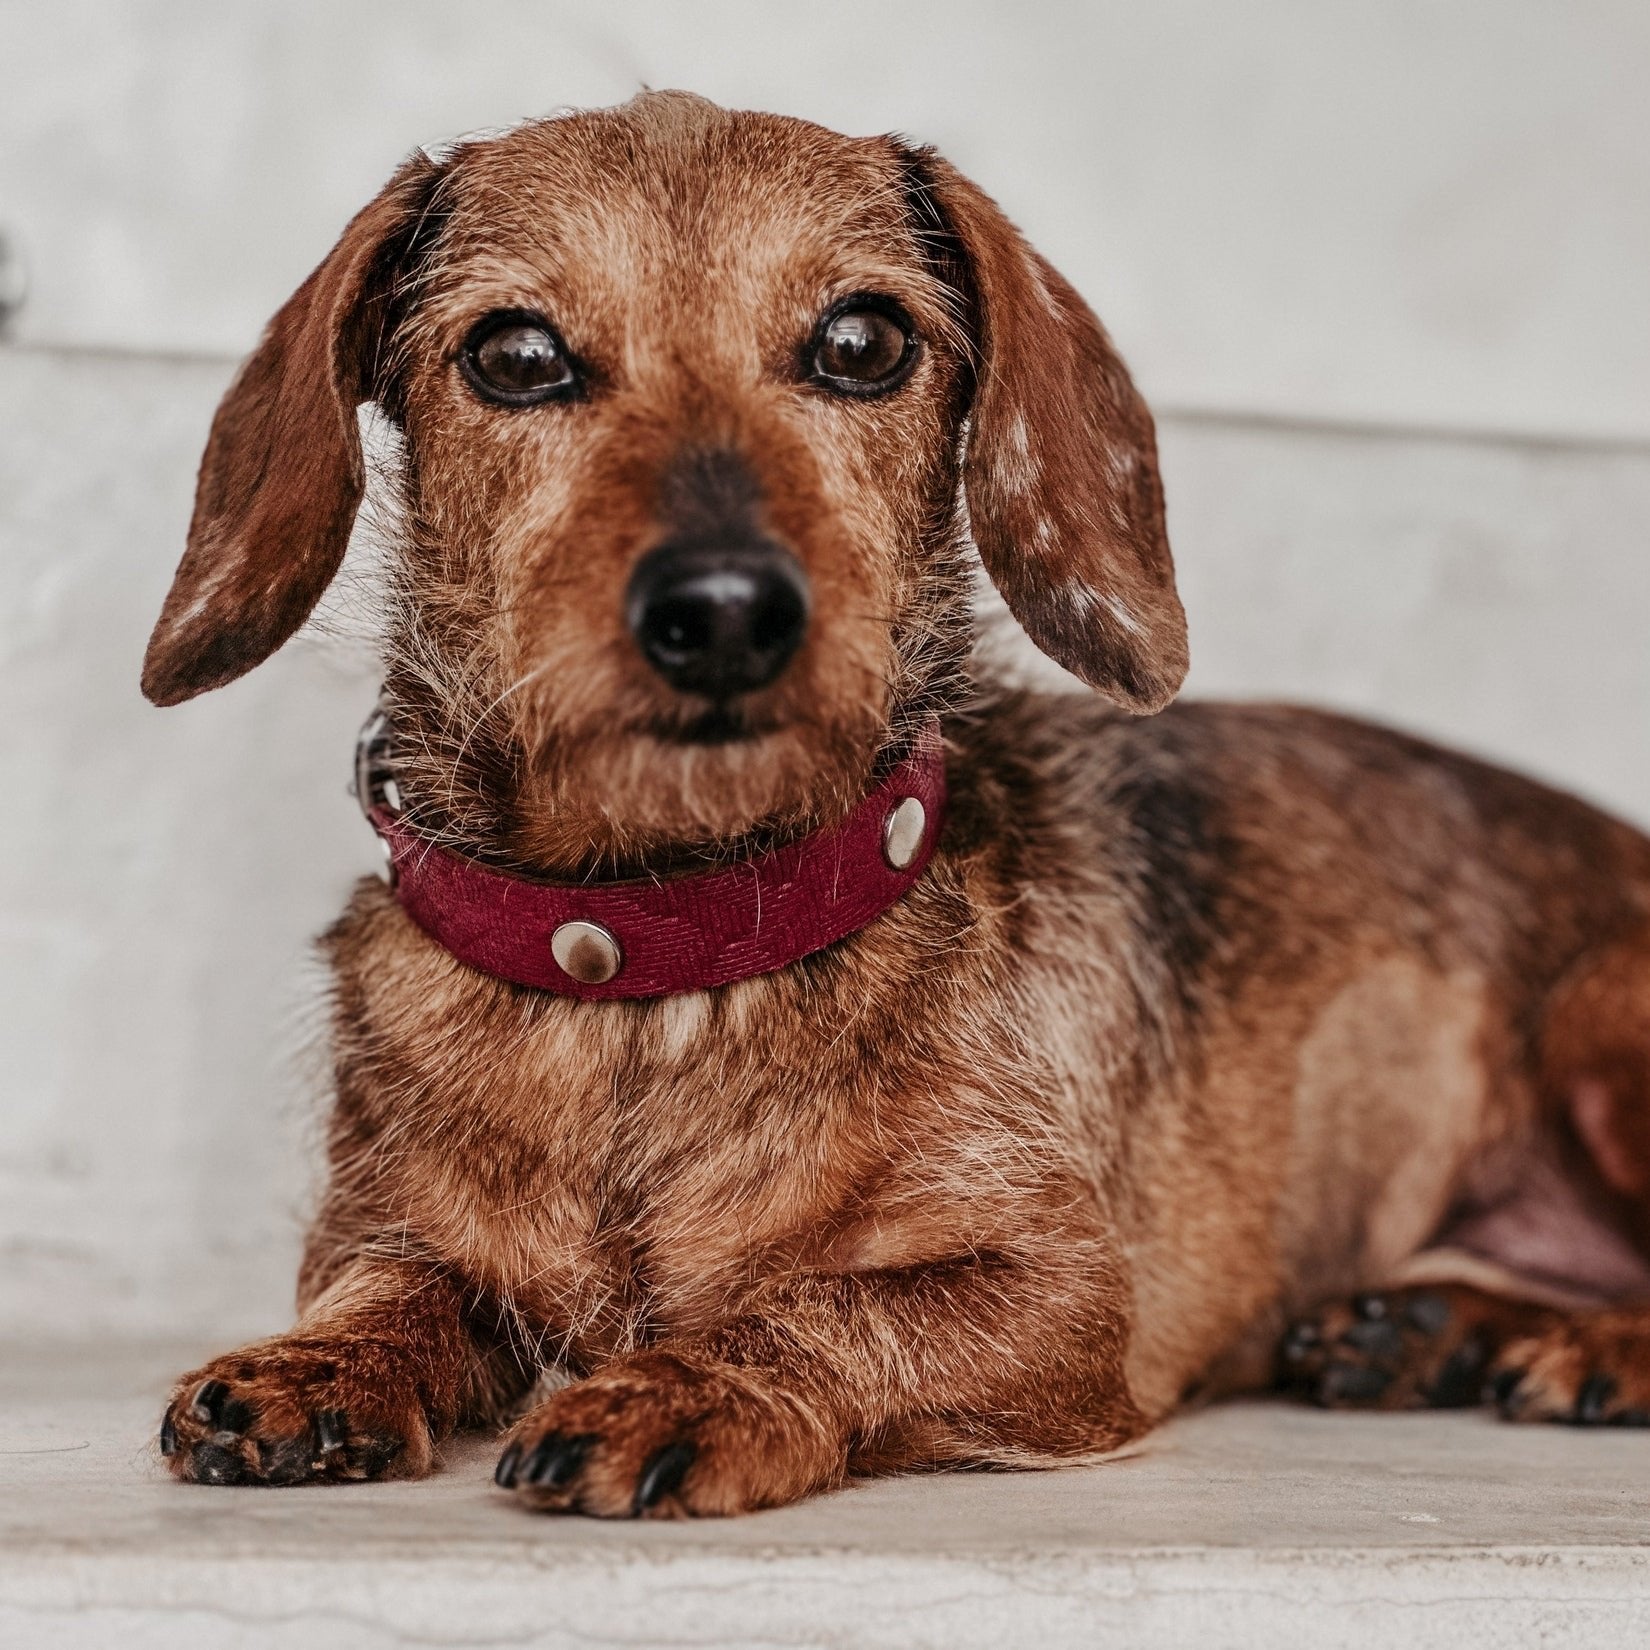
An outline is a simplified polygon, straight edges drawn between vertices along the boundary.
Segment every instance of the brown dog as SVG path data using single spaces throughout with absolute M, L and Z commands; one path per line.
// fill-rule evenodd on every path
M 1650 1305 L 1650 1233 L 1650 841 L 1575 800 L 1408 738 L 1302 709 L 1165 706 L 1187 664 L 1148 413 L 1091 312 L 978 190 L 932 153 L 668 94 L 535 124 L 406 164 L 283 309 L 222 403 L 205 457 L 189 545 L 148 652 L 144 691 L 166 705 L 239 677 L 298 628 L 337 569 L 364 486 L 356 405 L 376 399 L 403 432 L 402 518 L 385 653 L 395 781 L 412 829 L 471 863 L 563 885 L 696 877 L 831 831 L 941 716 L 952 802 L 937 854 L 906 895 L 839 944 L 713 990 L 588 1002 L 468 968 L 414 924 L 383 881 L 364 882 L 325 942 L 336 976 L 330 1186 L 307 1244 L 297 1328 L 196 1369 L 177 1385 L 160 1442 L 178 1476 L 223 1484 L 425 1473 L 452 1429 L 505 1416 L 550 1365 L 576 1376 L 517 1420 L 498 1480 L 531 1506 L 604 1515 L 735 1512 L 790 1501 L 860 1473 L 948 1463 L 1044 1464 L 1115 1449 L 1194 1393 L 1287 1380 L 1322 1402 L 1471 1403 L 1492 1388 L 1508 1416 L 1642 1423 L 1650 1410 Z M 1014 693 L 970 677 L 970 544 L 1034 641 L 1118 704 Z

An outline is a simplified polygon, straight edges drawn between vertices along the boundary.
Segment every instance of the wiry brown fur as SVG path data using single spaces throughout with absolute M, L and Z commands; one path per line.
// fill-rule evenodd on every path
M 420 827 L 478 857 L 561 877 L 674 869 L 750 851 L 840 817 L 928 714 L 944 712 L 953 805 L 941 849 L 916 889 L 859 935 L 777 973 L 662 1000 L 576 1003 L 472 973 L 417 931 L 383 883 L 364 882 L 325 942 L 336 979 L 329 1191 L 308 1240 L 297 1329 L 194 1371 L 178 1384 L 162 1441 L 179 1475 L 220 1482 L 426 1471 L 445 1432 L 504 1414 L 549 1364 L 578 1376 L 517 1421 L 502 1476 L 529 1505 L 605 1514 L 738 1511 L 788 1501 L 857 1473 L 948 1463 L 1044 1464 L 1116 1448 L 1193 1392 L 1268 1382 L 1281 1330 L 1315 1301 L 1411 1282 L 1297 1331 L 1287 1373 L 1320 1401 L 1423 1402 L 1480 1387 L 1515 1350 L 1531 1374 L 1518 1414 L 1605 1412 L 1596 1374 L 1626 1392 L 1610 1415 L 1636 1415 L 1650 1309 L 1619 1303 L 1650 1281 L 1650 842 L 1574 800 L 1407 738 L 1301 709 L 1177 707 L 1148 722 L 1084 699 L 1025 697 L 968 678 L 968 536 L 1033 638 L 1131 711 L 1162 706 L 1186 668 L 1149 418 L 1098 323 L 977 190 L 932 155 L 662 93 L 410 162 L 274 323 L 214 427 L 190 549 L 150 649 L 145 688 L 169 702 L 251 667 L 302 619 L 337 560 L 361 489 L 353 404 L 371 392 L 404 432 L 403 525 L 385 648 L 401 785 Z M 814 601 L 805 643 L 784 675 L 737 706 L 738 738 L 695 738 L 705 707 L 648 671 L 622 621 L 628 570 L 685 519 L 720 509 L 751 514 L 805 566 Z M 799 358 L 817 316 L 838 295 L 867 290 L 902 302 L 923 341 L 910 381 L 880 400 L 836 401 L 802 381 Z M 497 308 L 548 314 L 589 373 L 582 401 L 505 411 L 471 395 L 453 362 L 470 325 Z M 1509 1230 L 1550 1234 L 1506 1263 Z

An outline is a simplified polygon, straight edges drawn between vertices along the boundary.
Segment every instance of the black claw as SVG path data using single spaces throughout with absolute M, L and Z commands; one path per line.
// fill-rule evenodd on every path
M 255 1413 L 251 1405 L 242 1400 L 230 1399 L 221 1406 L 218 1424 L 218 1430 L 239 1436 L 250 1430 Z
M 1490 1395 L 1503 1414 L 1513 1414 L 1513 1400 L 1527 1373 L 1523 1368 L 1507 1367 L 1496 1372 L 1490 1384 Z
M 580 1435 L 568 1437 L 553 1433 L 543 1438 L 520 1466 L 518 1475 L 521 1482 L 539 1487 L 554 1489 L 563 1487 L 577 1474 L 595 1440 L 595 1435 Z
M 1580 1425 L 1597 1425 L 1604 1420 L 1606 1408 L 1617 1390 L 1617 1382 L 1607 1374 L 1595 1373 L 1587 1378 L 1578 1390 L 1572 1418 L 1574 1423 Z
M 1316 1395 L 1318 1402 L 1327 1405 L 1340 1402 L 1357 1403 L 1374 1402 L 1383 1396 L 1392 1379 L 1390 1372 L 1379 1368 L 1336 1361 L 1328 1365 L 1318 1385 Z
M 1396 1324 L 1385 1318 L 1373 1318 L 1354 1323 L 1345 1330 L 1340 1338 L 1342 1343 L 1370 1356 L 1383 1359 L 1397 1359 L 1403 1352 L 1402 1335 Z
M 169 1407 L 164 1416 L 159 1435 L 159 1447 L 163 1457 L 170 1457 L 176 1453 L 178 1445 L 175 1422 L 172 1410 Z
M 517 1470 L 521 1460 L 522 1448 L 519 1441 L 512 1441 L 502 1454 L 495 1469 L 494 1481 L 497 1486 L 504 1489 L 510 1489 L 515 1486 L 517 1479 Z
M 530 1484 L 536 1483 L 550 1458 L 558 1451 L 563 1440 L 559 1434 L 552 1433 L 544 1436 L 526 1455 L 519 1468 L 518 1476 L 521 1481 Z
M 1455 1349 L 1444 1362 L 1424 1396 L 1429 1406 L 1446 1408 L 1469 1407 L 1482 1402 L 1484 1395 L 1484 1372 L 1488 1357 L 1488 1348 L 1478 1336 L 1471 1336 Z
M 674 1493 L 680 1486 L 697 1453 L 696 1445 L 684 1441 L 665 1446 L 654 1454 L 643 1469 L 635 1492 L 634 1509 L 637 1514 L 647 1511 L 667 1495 Z
M 204 1382 L 197 1390 L 189 1406 L 192 1415 L 198 1420 L 216 1427 L 220 1421 L 223 1405 L 229 1394 L 229 1389 L 223 1381 L 214 1379 Z
M 220 1380 L 211 1380 L 202 1384 L 195 1394 L 189 1407 L 194 1418 L 213 1427 L 214 1431 L 241 1434 L 248 1430 L 253 1418 L 253 1410 L 247 1402 L 229 1397 L 229 1387 Z
M 1354 1297 L 1352 1303 L 1353 1308 L 1359 1318 L 1369 1321 L 1384 1319 L 1388 1314 L 1388 1305 L 1384 1296 L 1370 1291 Z
M 1403 1315 L 1406 1323 L 1421 1334 L 1434 1337 L 1445 1328 L 1451 1318 L 1451 1309 L 1448 1300 L 1444 1296 L 1426 1291 L 1411 1297 L 1405 1304 Z
M 1608 1418 L 1608 1424 L 1616 1426 L 1639 1427 L 1650 1427 L 1650 1410 L 1638 1408 L 1627 1408 L 1618 1411 Z
M 347 1417 L 344 1411 L 339 1409 L 319 1411 L 314 1418 L 314 1432 L 319 1453 L 323 1455 L 333 1454 L 344 1448 L 347 1436 Z
M 221 1486 L 242 1483 L 246 1477 L 246 1468 L 239 1454 L 216 1444 L 202 1443 L 195 1446 L 191 1454 L 191 1476 L 196 1483 Z

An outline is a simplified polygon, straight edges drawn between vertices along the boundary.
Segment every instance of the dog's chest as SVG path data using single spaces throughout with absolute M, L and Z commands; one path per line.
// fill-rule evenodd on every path
M 771 1010 L 762 982 L 654 1003 L 585 1004 L 516 995 L 376 923 L 379 942 L 358 956 L 334 942 L 339 969 L 340 1134 L 352 1142 L 333 1167 L 388 1225 L 508 1304 L 575 1357 L 600 1355 L 664 1329 L 686 1330 L 720 1316 L 731 1294 L 759 1268 L 796 1258 L 850 1206 L 864 1157 L 851 1140 L 850 1112 L 879 1075 L 859 1061 L 851 1093 L 814 1032 Z M 418 968 L 422 990 L 405 990 L 407 967 Z

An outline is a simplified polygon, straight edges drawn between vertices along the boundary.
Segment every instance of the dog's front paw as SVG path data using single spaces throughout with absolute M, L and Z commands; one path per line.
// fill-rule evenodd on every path
M 413 1373 L 404 1354 L 386 1344 L 295 1335 L 272 1338 L 215 1360 L 183 1377 L 176 1385 L 162 1422 L 158 1447 L 175 1477 L 195 1483 L 288 1485 L 313 1481 L 423 1475 L 433 1460 L 433 1437 Z
M 518 1423 L 499 1461 L 494 1480 L 535 1510 L 584 1513 L 602 1517 L 724 1515 L 783 1504 L 842 1481 L 847 1445 L 828 1421 L 749 1370 L 658 1352 L 633 1355 L 553 1395 Z

